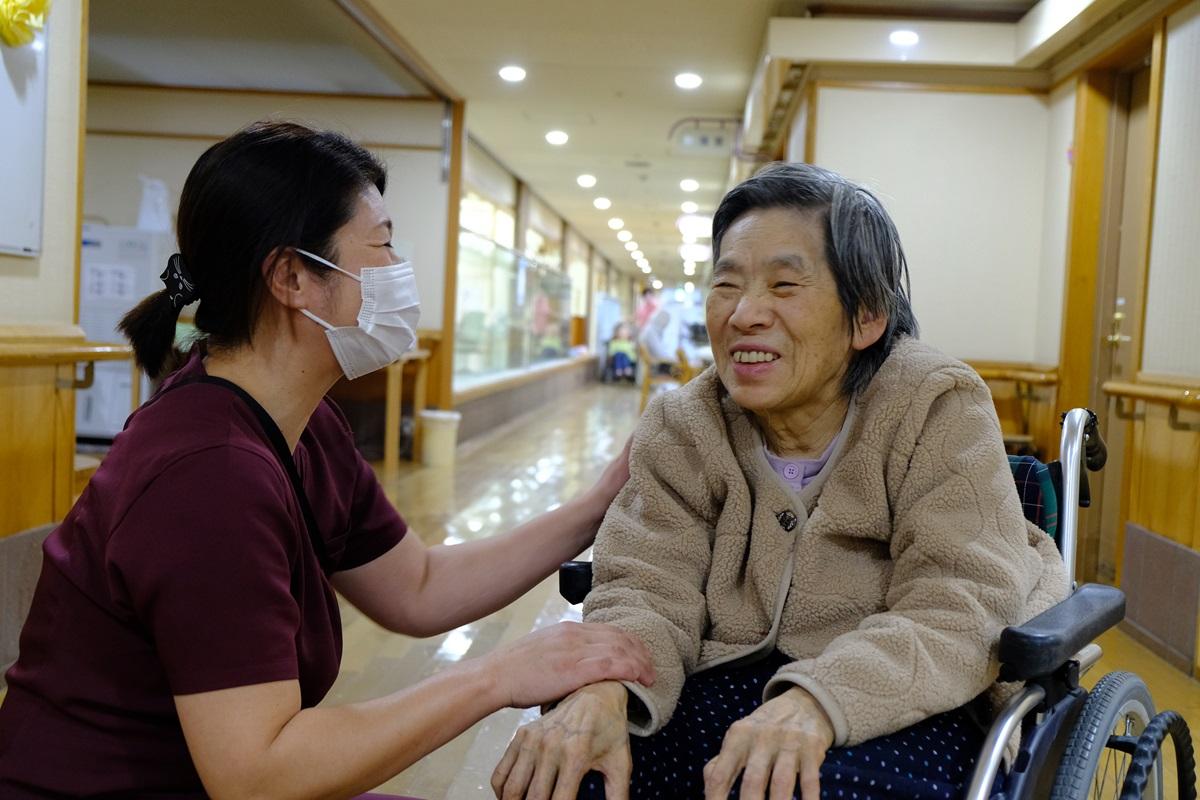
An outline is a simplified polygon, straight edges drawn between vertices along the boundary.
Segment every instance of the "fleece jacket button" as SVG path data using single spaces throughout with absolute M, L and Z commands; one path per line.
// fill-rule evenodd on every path
M 798 520 L 795 514 L 789 510 L 785 510 L 777 515 L 778 522 L 785 531 L 790 532 L 796 528 Z

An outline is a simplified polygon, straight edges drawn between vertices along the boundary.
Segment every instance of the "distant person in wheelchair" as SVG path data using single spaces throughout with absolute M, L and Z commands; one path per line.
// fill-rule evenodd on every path
M 904 257 L 895 226 L 873 194 L 826 169 L 778 163 L 738 186 L 723 199 L 713 223 L 714 266 L 706 313 L 716 365 L 679 390 L 659 397 L 649 406 L 634 436 L 630 481 L 611 507 L 595 543 L 593 585 L 584 605 L 584 618 L 633 632 L 650 647 L 658 677 L 652 687 L 613 681 L 584 686 L 517 734 L 492 778 L 499 797 L 718 798 L 961 798 L 992 715 L 1015 686 L 997 683 L 999 634 L 1061 601 L 1068 593 L 1067 571 L 1052 539 L 1023 517 L 988 388 L 971 368 L 918 341 Z

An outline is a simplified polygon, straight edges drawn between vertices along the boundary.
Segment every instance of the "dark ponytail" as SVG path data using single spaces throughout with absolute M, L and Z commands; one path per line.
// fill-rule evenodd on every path
M 372 154 L 339 133 L 316 130 L 293 122 L 257 122 L 209 148 L 191 169 L 182 191 L 177 218 L 178 240 L 182 260 L 199 302 L 194 323 L 212 347 L 231 348 L 250 342 L 266 295 L 261 266 L 280 248 L 299 247 L 336 262 L 332 241 L 335 233 L 352 218 L 358 193 L 373 184 L 382 195 L 386 187 L 386 168 Z M 177 366 L 179 353 L 174 349 L 175 327 L 181 305 L 167 288 L 144 299 L 121 320 L 120 329 L 132 343 L 138 364 L 154 379 Z M 305 262 L 305 266 L 324 281 L 328 272 Z

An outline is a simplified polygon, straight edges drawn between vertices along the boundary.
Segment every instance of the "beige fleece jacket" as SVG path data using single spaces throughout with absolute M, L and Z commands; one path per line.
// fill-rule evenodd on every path
M 765 688 L 765 700 L 799 684 L 817 699 L 834 725 L 836 746 L 848 746 L 899 730 L 938 713 L 962 706 L 989 688 L 998 676 L 997 648 L 1001 629 L 1027 620 L 1067 595 L 1066 571 L 1051 539 L 1023 518 L 988 389 L 972 369 L 909 337 L 901 338 L 866 390 L 851 403 L 844 439 L 815 480 L 797 496 L 772 470 L 765 457 L 763 439 L 750 415 L 732 402 L 713 369 L 650 404 L 634 435 L 630 481 L 610 509 L 595 541 L 593 586 L 583 608 L 586 621 L 612 624 L 642 637 L 653 654 L 658 680 L 649 688 L 631 682 L 630 728 L 638 736 L 655 733 L 670 719 L 686 677 L 702 670 L 780 650 L 794 660 L 779 670 Z

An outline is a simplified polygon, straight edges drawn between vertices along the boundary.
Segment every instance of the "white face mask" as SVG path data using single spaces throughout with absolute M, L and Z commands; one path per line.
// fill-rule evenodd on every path
M 414 347 L 417 339 L 415 330 L 420 314 L 419 300 L 414 271 L 408 262 L 379 267 L 362 268 L 360 277 L 314 254 L 297 248 L 296 252 L 352 278 L 361 284 L 362 304 L 357 320 L 357 326 L 334 326 L 302 308 L 301 313 L 323 326 L 335 356 L 347 379 L 352 380 L 395 362 Z

